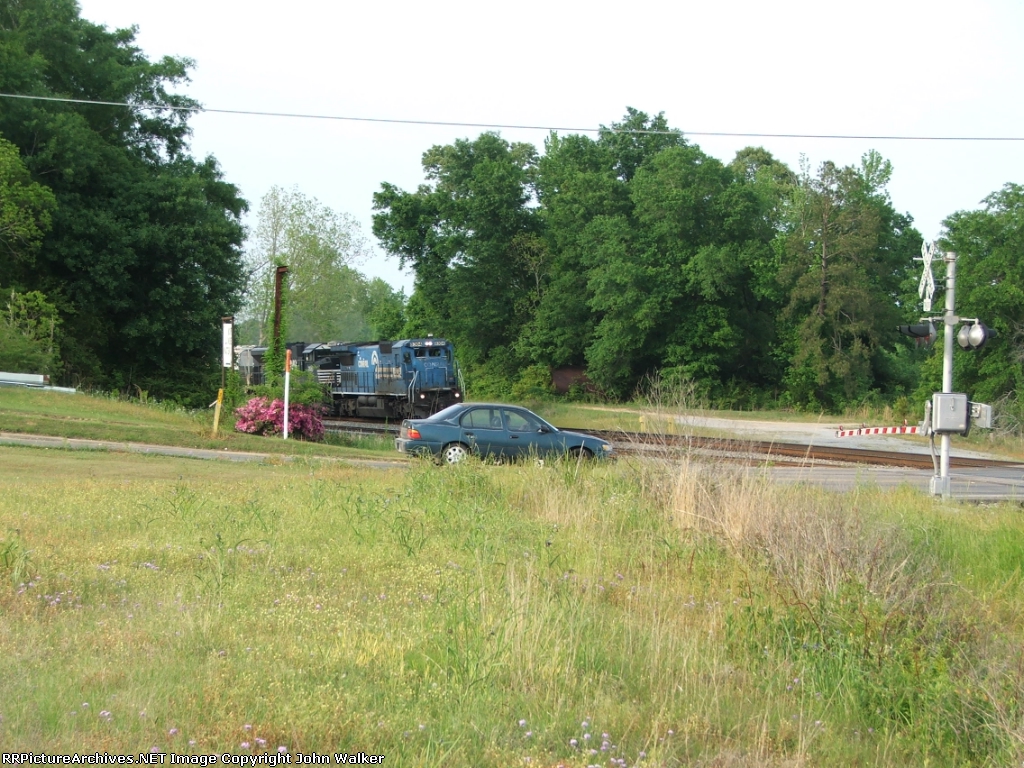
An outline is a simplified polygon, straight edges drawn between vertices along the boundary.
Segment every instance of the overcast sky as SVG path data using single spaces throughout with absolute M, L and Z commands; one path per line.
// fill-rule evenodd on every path
M 982 199 L 1008 182 L 1024 183 L 1024 142 L 848 140 L 707 137 L 697 132 L 1024 137 L 1024 4 L 1018 0 L 857 0 L 730 0 L 594 3 L 523 0 L 515 3 L 306 0 L 288 2 L 195 0 L 161 3 L 136 0 L 79 0 L 84 18 L 114 28 L 138 25 L 138 44 L 151 59 L 171 54 L 196 60 L 188 93 L 208 108 L 410 120 L 591 128 L 621 120 L 628 105 L 652 114 L 661 112 L 706 152 L 726 162 L 744 145 L 762 145 L 796 170 L 802 153 L 816 166 L 825 160 L 851 164 L 874 148 L 895 165 L 889 192 L 898 211 L 910 213 L 926 240 L 940 236 L 942 219 L 955 211 L 978 208 Z M 484 129 L 212 114 L 192 117 L 194 155 L 215 154 L 228 181 L 237 184 L 256 212 L 260 198 L 274 185 L 292 187 L 358 219 L 369 238 L 373 194 L 385 180 L 410 191 L 423 181 L 420 157 L 430 146 L 477 135 Z M 379 249 L 360 269 L 411 292 L 412 278 Z M 503 138 L 543 146 L 547 131 L 501 129 Z

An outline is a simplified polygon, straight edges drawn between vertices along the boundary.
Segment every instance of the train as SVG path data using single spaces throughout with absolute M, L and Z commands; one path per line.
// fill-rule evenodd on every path
M 285 346 L 292 351 L 293 369 L 312 372 L 331 400 L 333 415 L 389 419 L 423 418 L 463 400 L 464 382 L 451 342 L 444 339 L 429 337 L 395 341 L 290 343 Z M 237 354 L 239 369 L 246 384 L 262 384 L 262 359 L 267 347 L 242 347 Z

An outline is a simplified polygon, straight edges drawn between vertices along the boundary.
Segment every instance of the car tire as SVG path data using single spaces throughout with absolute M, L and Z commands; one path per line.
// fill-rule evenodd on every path
M 569 454 L 573 460 L 581 460 L 585 461 L 593 458 L 593 452 L 589 449 L 583 446 L 578 446 L 570 449 Z
M 441 451 L 440 458 L 442 463 L 450 465 L 460 463 L 470 456 L 470 452 L 468 447 L 461 443 L 452 443 L 445 446 Z

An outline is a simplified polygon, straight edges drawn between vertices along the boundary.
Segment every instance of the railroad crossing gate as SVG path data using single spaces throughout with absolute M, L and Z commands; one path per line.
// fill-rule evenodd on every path
M 894 427 L 865 427 L 847 430 L 840 429 L 836 431 L 836 437 L 847 437 L 877 435 L 902 434 L 923 434 L 922 428 L 918 426 L 898 426 Z

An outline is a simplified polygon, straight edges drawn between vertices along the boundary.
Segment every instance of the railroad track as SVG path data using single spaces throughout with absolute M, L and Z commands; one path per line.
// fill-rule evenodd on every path
M 838 463 L 925 469 L 933 469 L 931 455 L 925 454 L 828 446 L 813 446 L 804 444 L 688 435 L 669 435 L 621 431 L 565 428 L 601 437 L 613 443 L 617 452 L 622 455 L 661 455 L 692 451 L 700 455 L 709 455 L 723 460 L 759 464 L 767 461 L 790 464 Z M 325 431 L 341 434 L 392 436 L 399 434 L 397 425 L 358 419 L 324 419 Z M 950 466 L 954 468 L 1020 466 L 1021 462 L 965 457 L 951 457 Z
M 392 423 L 387 423 L 369 419 L 353 418 L 342 419 L 330 418 L 324 418 L 323 423 L 325 431 L 330 433 L 362 436 L 371 435 L 378 435 L 382 436 L 397 435 L 399 431 L 399 427 Z
M 832 446 L 814 446 L 806 444 L 686 435 L 655 435 L 648 433 L 628 433 L 612 431 L 586 430 L 591 434 L 598 435 L 613 442 L 618 450 L 628 453 L 630 446 L 663 446 L 672 450 L 689 450 L 759 463 L 766 461 L 781 461 L 787 463 L 843 463 L 927 469 L 933 469 L 931 456 L 926 454 Z M 956 468 L 1010 466 L 1020 466 L 1022 462 L 966 457 L 951 457 L 950 466 Z

